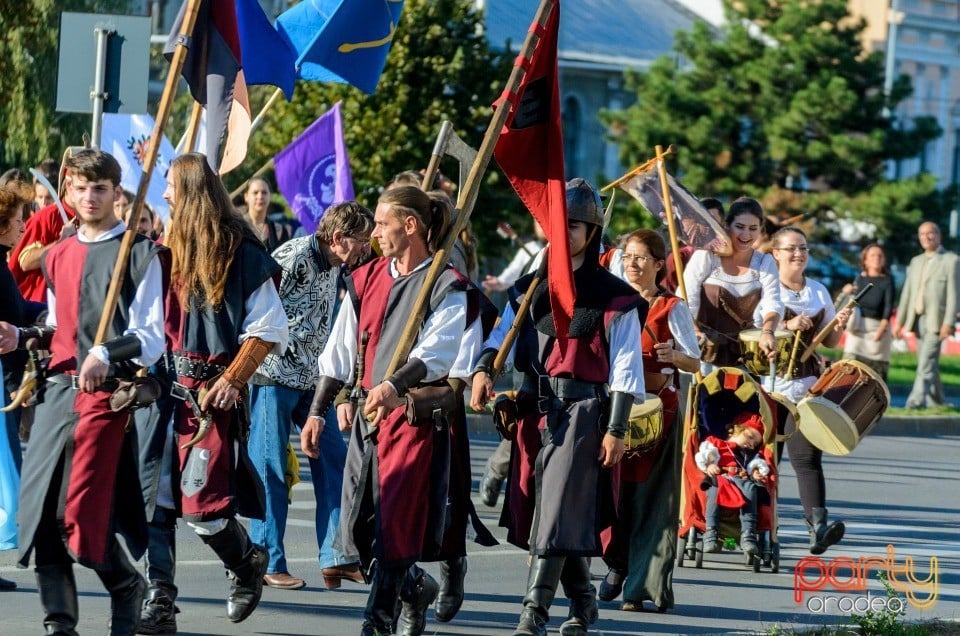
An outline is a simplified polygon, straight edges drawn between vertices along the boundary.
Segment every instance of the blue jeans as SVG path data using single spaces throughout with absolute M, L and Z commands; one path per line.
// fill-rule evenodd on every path
M 251 520 L 250 533 L 252 541 L 266 547 L 269 554 L 268 573 L 288 572 L 283 543 L 288 511 L 288 490 L 284 476 L 287 462 L 286 451 L 293 425 L 300 429 L 308 414 L 314 392 L 295 389 L 280 385 L 266 386 L 253 385 L 251 393 L 251 428 L 248 449 L 250 457 L 264 484 L 266 496 L 266 512 L 264 521 Z M 336 423 L 335 412 L 331 409 L 319 441 L 320 459 L 310 461 L 312 480 L 317 503 L 315 520 L 321 568 L 346 562 L 344 556 L 332 547 L 339 522 L 340 496 L 346 452 L 346 445 Z

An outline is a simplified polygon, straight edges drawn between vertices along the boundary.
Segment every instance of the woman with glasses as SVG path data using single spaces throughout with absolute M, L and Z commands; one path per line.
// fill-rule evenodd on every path
M 734 366 L 738 364 L 740 353 L 739 332 L 761 326 L 762 331 L 759 341 L 761 351 L 772 358 L 775 354 L 774 332 L 783 313 L 779 290 L 776 265 L 772 257 L 753 249 L 765 220 L 762 207 L 756 200 L 742 196 L 731 204 L 726 221 L 732 244 L 731 255 L 722 256 L 706 251 L 698 251 L 693 254 L 684 273 L 687 300 L 703 345 L 702 370 L 705 375 L 719 366 Z M 760 317 L 755 324 L 755 314 Z
M 800 362 L 800 355 L 812 341 L 818 332 L 837 315 L 829 291 L 820 283 L 805 276 L 809 250 L 805 234 L 797 228 L 787 227 L 776 232 L 772 238 L 772 253 L 779 268 L 780 296 L 785 306 L 783 327 L 800 336 L 796 352 L 784 377 L 776 377 L 775 391 L 794 403 L 799 402 L 818 379 L 822 370 L 822 363 L 816 355 L 804 362 Z M 810 553 L 820 554 L 843 537 L 845 527 L 841 520 L 828 525 L 825 504 L 825 482 L 822 465 L 822 451 L 812 445 L 800 431 L 796 430 L 786 443 L 792 465 L 797 476 L 800 497 L 810 535 Z M 851 310 L 839 311 L 837 325 L 822 342 L 828 347 L 837 345 Z M 764 381 L 765 388 L 770 389 L 770 377 Z
M 676 521 L 679 515 L 679 481 L 681 473 L 681 454 L 682 428 L 676 424 L 678 412 L 677 369 L 691 373 L 699 370 L 699 348 L 692 318 L 688 305 L 661 287 L 666 274 L 666 247 L 661 237 L 650 229 L 640 229 L 624 238 L 622 251 L 623 277 L 650 305 L 641 338 L 644 378 L 646 391 L 659 397 L 663 405 L 663 438 L 655 449 L 639 457 L 625 457 L 621 464 L 621 489 L 619 518 L 604 546 L 604 561 L 611 567 L 600 587 L 599 599 L 610 602 L 624 590 L 623 611 L 643 611 L 643 600 L 652 601 L 661 612 L 673 607 L 672 574 L 677 542 Z

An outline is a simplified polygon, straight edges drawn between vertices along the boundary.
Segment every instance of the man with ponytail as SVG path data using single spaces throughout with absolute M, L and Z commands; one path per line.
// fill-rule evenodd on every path
M 168 295 L 167 329 L 174 353 L 170 358 L 179 383 L 190 391 L 200 408 L 200 416 L 184 401 L 176 412 L 174 428 L 179 470 L 173 481 L 178 512 L 229 569 L 232 582 L 227 602 L 227 618 L 234 623 L 245 620 L 259 603 L 269 558 L 266 549 L 253 543 L 235 515 L 264 519 L 264 489 L 246 451 L 249 432 L 248 381 L 269 353 L 283 353 L 288 339 L 287 319 L 276 288 L 281 269 L 254 234 L 252 227 L 230 203 L 229 194 L 202 154 L 192 153 L 175 158 L 167 175 L 168 186 L 164 196 L 171 206 L 171 221 L 166 243 L 172 254 L 171 289 Z
M 431 198 L 415 186 L 401 186 L 384 192 L 376 207 L 372 237 L 377 238 L 384 256 L 351 272 L 349 288 L 350 302 L 342 302 L 319 364 L 320 375 L 309 417 L 300 436 L 305 454 L 316 458 L 323 417 L 344 384 L 354 382 L 355 369 L 359 370 L 359 405 L 349 402 L 339 405 L 338 419 L 354 422 L 344 475 L 339 548 L 346 554 L 358 554 L 371 585 L 361 633 L 365 636 L 396 633 L 411 636 L 423 635 L 426 625 L 426 612 L 438 593 L 438 584 L 415 564 L 425 555 L 437 554 L 443 539 L 450 452 L 448 413 L 456 403 L 446 379 L 456 359 L 467 323 L 467 302 L 464 281 L 448 264 L 433 288 L 422 328 L 406 362 L 387 378 L 386 372 L 421 289 L 433 257 L 445 233 L 452 210 L 446 201 Z M 395 633 L 392 626 L 398 598 L 403 603 Z M 429 394 L 429 408 L 421 409 L 423 397 Z

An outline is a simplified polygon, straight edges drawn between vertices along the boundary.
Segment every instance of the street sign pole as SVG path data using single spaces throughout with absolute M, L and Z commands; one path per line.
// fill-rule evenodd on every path
M 105 79 L 107 59 L 108 39 L 116 31 L 98 26 L 94 31 L 96 42 L 96 54 L 94 82 L 94 87 L 90 94 L 92 104 L 91 145 L 96 148 L 100 147 L 103 114 L 105 101 L 109 95 L 105 92 Z

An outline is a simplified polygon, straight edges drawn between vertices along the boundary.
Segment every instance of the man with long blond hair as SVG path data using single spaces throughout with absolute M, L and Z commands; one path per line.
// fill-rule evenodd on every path
M 227 616 L 233 623 L 245 620 L 259 603 L 268 562 L 267 550 L 253 543 L 235 515 L 261 519 L 264 515 L 264 489 L 246 451 L 249 425 L 247 382 L 269 352 L 283 353 L 288 340 L 287 319 L 275 286 L 281 270 L 254 235 L 251 227 L 233 206 L 223 185 L 202 154 L 190 153 L 172 161 L 164 196 L 171 208 L 171 224 L 165 241 L 172 254 L 171 289 L 167 302 L 178 306 L 168 309 L 168 335 L 173 347 L 172 361 L 179 383 L 192 392 L 201 412 L 199 417 L 185 402 L 177 412 L 174 428 L 179 453 L 178 510 L 189 526 L 214 550 L 231 574 L 232 583 L 227 602 Z

